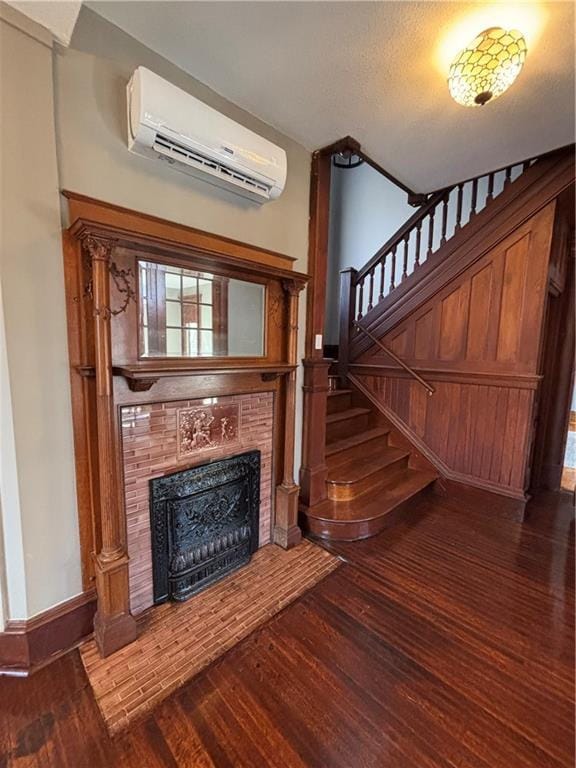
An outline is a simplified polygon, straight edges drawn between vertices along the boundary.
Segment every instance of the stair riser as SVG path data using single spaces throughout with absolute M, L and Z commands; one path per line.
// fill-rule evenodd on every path
M 335 469 L 339 466 L 344 463 L 360 448 L 368 455 L 371 455 L 377 451 L 384 451 L 388 446 L 388 436 L 380 436 L 372 439 L 355 446 L 345 449 L 333 454 L 328 455 L 326 460 L 329 469 Z
M 375 492 L 394 481 L 406 468 L 408 464 L 408 457 L 404 457 L 383 469 L 378 469 L 372 474 L 358 481 L 345 484 L 337 484 L 330 481 L 326 482 L 328 498 L 334 501 L 349 501 L 354 499 L 364 493 L 371 491 Z
M 330 395 L 327 400 L 327 413 L 330 414 L 341 412 L 350 409 L 352 406 L 351 393 L 342 392 L 344 393 L 336 395 Z
M 369 431 L 347 439 L 348 441 L 353 440 L 352 444 L 346 445 L 341 442 L 335 442 L 331 443 L 326 446 L 326 460 L 331 466 L 334 460 L 337 463 L 342 455 L 348 454 L 360 445 L 366 446 L 366 450 L 372 451 L 376 447 L 384 449 L 388 446 L 388 433 L 382 432 L 371 436 Z
M 365 539 L 377 534 L 382 530 L 384 526 L 377 526 L 372 523 L 334 523 L 309 519 L 307 525 L 308 533 L 317 538 L 328 541 L 355 541 Z
M 327 424 L 326 431 L 326 440 L 329 442 L 345 438 L 363 431 L 367 429 L 369 425 L 368 413 L 362 415 L 336 422 Z

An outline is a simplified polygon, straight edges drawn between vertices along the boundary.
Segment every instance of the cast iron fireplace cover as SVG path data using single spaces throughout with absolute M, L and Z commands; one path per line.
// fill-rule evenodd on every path
M 171 600 L 183 601 L 225 575 L 247 563 L 258 546 L 260 490 L 260 451 L 256 450 L 173 473 L 150 481 L 150 508 L 151 520 L 154 604 Z

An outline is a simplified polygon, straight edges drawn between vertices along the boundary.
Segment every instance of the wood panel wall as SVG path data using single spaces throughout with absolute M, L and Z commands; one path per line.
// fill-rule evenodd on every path
M 556 203 L 550 203 L 469 267 L 384 337 L 382 341 L 437 389 L 431 397 L 422 386 L 394 365 L 389 357 L 374 347 L 354 361 L 350 370 L 354 382 L 408 433 L 447 476 L 519 498 L 523 497 L 528 484 L 529 455 L 531 451 L 545 311 L 548 289 L 548 275 Z

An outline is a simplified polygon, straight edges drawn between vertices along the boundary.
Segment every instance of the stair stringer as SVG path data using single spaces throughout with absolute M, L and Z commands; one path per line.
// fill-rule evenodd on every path
M 375 336 L 382 338 L 467 269 L 555 199 L 574 182 L 574 150 L 572 148 L 542 159 L 509 185 L 507 189 L 475 216 L 423 264 L 362 318 L 361 324 Z M 372 346 L 372 342 L 366 335 L 359 333 L 351 339 L 349 360 L 353 362 Z
M 361 381 L 356 375 L 349 373 L 348 377 L 349 383 L 357 389 L 404 437 L 416 451 L 422 455 L 434 468 L 440 475 L 437 483 L 442 483 L 442 478 L 520 501 L 526 503 L 530 497 L 527 493 L 510 489 L 470 475 L 457 472 L 450 468 L 437 453 L 432 450 L 397 413 L 379 400 Z

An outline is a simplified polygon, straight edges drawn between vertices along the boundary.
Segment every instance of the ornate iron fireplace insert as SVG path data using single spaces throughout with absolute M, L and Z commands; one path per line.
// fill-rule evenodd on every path
M 260 451 L 251 451 L 240 455 L 195 467 L 159 478 L 150 481 L 150 499 L 154 604 L 172 599 L 182 601 L 249 561 L 258 544 L 259 505 L 260 499 Z

